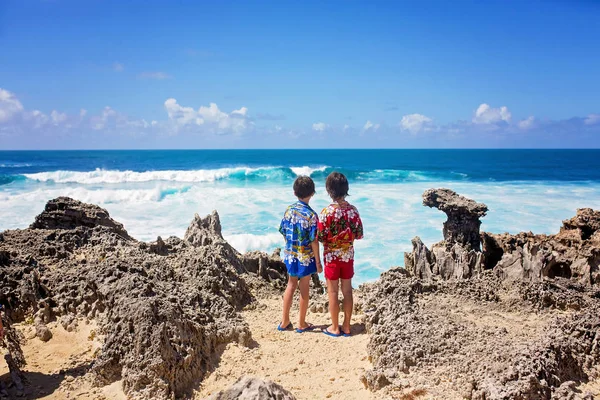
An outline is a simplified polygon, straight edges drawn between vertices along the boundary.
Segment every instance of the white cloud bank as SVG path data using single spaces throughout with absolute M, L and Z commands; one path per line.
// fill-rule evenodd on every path
M 495 124 L 503 121 L 509 124 L 511 119 L 511 114 L 506 106 L 503 106 L 499 108 L 491 108 L 488 104 L 482 103 L 477 109 L 471 121 L 475 124 Z
M 401 130 L 410 132 L 412 134 L 416 134 L 420 132 L 430 130 L 433 124 L 432 125 L 433 120 L 425 115 L 415 113 L 403 116 L 399 124 L 401 128 Z
M 323 132 L 328 129 L 329 129 L 329 125 L 325 123 L 322 122 L 312 123 L 312 130 L 318 132 Z
M 378 123 L 374 123 L 369 120 L 368 120 L 363 127 L 363 132 L 365 132 L 370 131 L 375 132 L 379 129 L 381 125 Z
M 249 128 L 252 124 L 248 117 L 248 110 L 246 106 L 228 113 L 222 112 L 215 103 L 210 103 L 209 107 L 201 106 L 197 111 L 191 107 L 185 107 L 178 104 L 177 99 L 170 98 L 165 101 L 164 106 L 170 122 L 172 122 L 175 129 L 194 127 L 203 127 L 213 133 L 221 134 L 232 133 L 242 133 Z
M 19 115 L 24 109 L 21 103 L 14 94 L 4 89 L 0 88 L 0 123 L 6 122 L 10 120 L 17 115 Z

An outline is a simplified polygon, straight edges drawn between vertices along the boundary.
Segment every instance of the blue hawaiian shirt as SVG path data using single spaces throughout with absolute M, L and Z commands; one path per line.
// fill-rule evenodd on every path
M 291 276 L 303 277 L 316 272 L 316 261 L 310 244 L 316 239 L 317 235 L 318 218 L 317 214 L 308 204 L 301 201 L 298 201 L 288 207 L 281 222 L 279 230 L 281 234 L 285 237 L 286 243 L 283 260 Z

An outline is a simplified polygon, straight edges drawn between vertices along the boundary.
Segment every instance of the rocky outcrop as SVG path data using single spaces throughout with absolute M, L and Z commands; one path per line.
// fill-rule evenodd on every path
M 195 217 L 187 231 L 184 240 L 173 237 L 151 243 L 140 242 L 130 237 L 120 223 L 111 219 L 106 209 L 65 198 L 51 200 L 29 229 L 4 231 L 0 239 L 0 303 L 6 305 L 8 318 L 19 322 L 33 312 L 37 331 L 42 340 L 52 340 L 45 324 L 58 318 L 69 329 L 73 316 L 96 319 L 105 338 L 103 347 L 91 369 L 100 383 L 106 384 L 122 379 L 124 389 L 130 398 L 167 398 L 184 396 L 198 383 L 212 366 L 219 348 L 230 342 L 249 344 L 251 334 L 238 312 L 252 301 L 248 281 L 270 285 L 261 275 L 274 280 L 283 279 L 281 268 L 269 260 L 254 273 L 249 260 L 262 259 L 263 255 L 259 254 L 243 257 L 222 238 L 218 214 L 214 213 L 205 218 Z M 275 268 L 278 274 L 273 273 L 269 268 Z
M 449 247 L 457 243 L 462 245 L 469 249 L 480 250 L 480 238 L 479 234 L 481 222 L 480 218 L 486 215 L 488 209 L 486 205 L 466 198 L 449 189 L 429 189 L 423 193 L 423 205 L 430 207 L 434 207 L 446 213 L 447 219 L 443 226 L 444 240 Z
M 131 239 L 122 224 L 111 219 L 109 213 L 105 210 L 95 205 L 82 203 L 67 197 L 59 197 L 48 202 L 45 207 L 45 210 L 35 218 L 35 222 L 29 227 L 33 229 L 73 229 L 77 227 L 85 227 L 92 228 L 98 226 L 105 226 L 118 235 L 127 239 Z
M 391 387 L 394 394 L 417 389 L 425 390 L 434 398 L 501 399 L 528 399 L 577 398 L 581 384 L 597 377 L 597 366 L 600 361 L 600 317 L 597 312 L 600 302 L 595 291 L 559 278 L 550 282 L 504 282 L 490 270 L 468 280 L 423 280 L 410 276 L 406 270 L 398 268 L 383 273 L 379 281 L 362 287 L 367 328 L 371 335 L 368 349 L 374 368 L 363 375 L 363 383 L 373 391 Z M 558 397 L 567 393 L 570 397 Z
M 229 388 L 209 397 L 208 400 L 296 400 L 295 396 L 281 386 L 273 382 L 246 376 L 241 378 Z
M 531 280 L 538 281 L 546 278 L 565 277 L 587 285 L 600 284 L 600 212 L 586 208 L 577 210 L 577 215 L 569 220 L 565 220 L 558 234 L 554 235 L 535 235 L 531 233 L 520 233 L 515 235 L 483 233 L 482 238 L 484 244 L 483 249 L 486 256 L 488 268 L 493 268 L 501 278 L 511 280 Z
M 486 205 L 466 198 L 448 189 L 429 189 L 423 193 L 423 205 L 437 208 L 446 213 L 448 218 L 443 227 L 444 240 L 432 246 L 431 251 L 424 245 L 419 237 L 412 239 L 413 249 L 412 253 L 405 253 L 405 268 L 419 278 L 429 279 L 433 276 L 440 276 L 446 279 L 457 279 L 468 278 L 480 273 L 484 267 L 484 256 L 481 251 L 480 227 L 481 223 L 480 218 L 484 216 L 488 210 Z
M 437 207 L 449 216 L 443 227 L 444 240 L 433 245 L 430 251 L 417 236 L 412 240 L 413 248 L 412 253 L 405 253 L 405 269 L 415 276 L 424 279 L 439 277 L 443 279 L 462 279 L 480 275 L 483 271 L 493 269 L 501 279 L 513 281 L 540 281 L 546 278 L 565 277 L 587 285 L 600 284 L 600 212 L 589 209 L 579 209 L 576 216 L 568 220 L 564 221 L 559 233 L 555 235 L 538 235 L 531 233 L 505 234 L 479 233 L 480 219 L 488 211 L 486 206 L 463 197 L 448 189 L 429 189 L 423 195 L 423 204 L 432 207 Z

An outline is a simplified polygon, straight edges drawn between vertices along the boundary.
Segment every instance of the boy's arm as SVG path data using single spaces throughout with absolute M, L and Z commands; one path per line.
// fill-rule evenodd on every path
M 311 247 L 316 260 L 317 272 L 317 273 L 321 273 L 323 272 L 323 268 L 321 263 L 319 243 L 317 239 L 316 239 L 311 242 Z
M 363 225 L 359 215 L 357 214 L 356 224 L 355 226 L 354 239 L 358 240 L 363 238 Z

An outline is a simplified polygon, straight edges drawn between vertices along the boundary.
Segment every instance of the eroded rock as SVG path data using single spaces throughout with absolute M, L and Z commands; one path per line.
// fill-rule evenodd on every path
M 271 381 L 246 376 L 241 378 L 229 388 L 209 397 L 208 400 L 295 400 L 296 398 L 293 394 L 278 384 Z
M 61 197 L 48 203 L 46 209 L 29 229 L 4 231 L 0 243 L 1 262 L 0 267 L 0 303 L 6 305 L 8 316 L 17 322 L 34 313 L 36 330 L 45 340 L 49 335 L 45 323 L 58 318 L 67 328 L 74 327 L 75 316 L 96 319 L 105 338 L 103 347 L 92 367 L 98 381 L 104 385 L 122 379 L 124 389 L 130 398 L 167 398 L 184 396 L 202 378 L 211 367 L 219 348 L 230 342 L 248 343 L 251 337 L 248 327 L 237 312 L 252 301 L 248 286 L 239 271 L 245 272 L 241 256 L 222 239 L 216 213 L 206 219 L 196 218 L 188 230 L 187 241 L 176 238 L 160 239 L 149 245 L 129 237 L 121 225 L 111 219 L 105 209 Z

